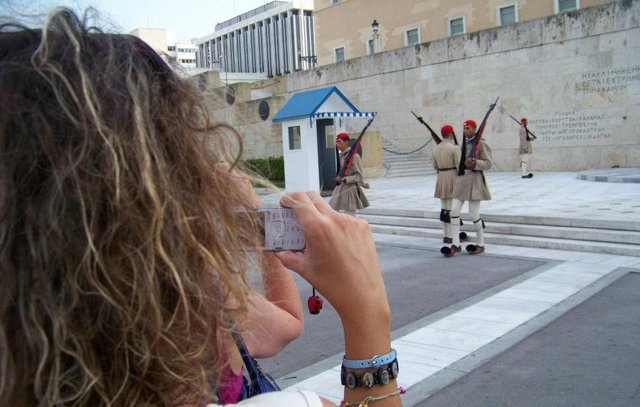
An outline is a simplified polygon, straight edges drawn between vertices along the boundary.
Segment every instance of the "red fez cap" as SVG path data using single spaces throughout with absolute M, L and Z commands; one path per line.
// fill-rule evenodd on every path
M 343 132 L 336 134 L 336 139 L 341 139 L 347 141 L 350 139 L 349 134 L 344 132 Z
M 472 119 L 467 119 L 469 120 L 465 120 L 463 124 L 464 126 L 477 127 L 477 126 L 476 122 Z
M 453 133 L 454 130 L 452 126 L 448 124 L 445 125 L 441 127 L 441 135 L 444 136 L 447 134 Z
M 528 120 L 526 117 L 522 117 L 524 118 L 521 118 L 521 123 L 523 123 L 523 124 L 529 121 Z

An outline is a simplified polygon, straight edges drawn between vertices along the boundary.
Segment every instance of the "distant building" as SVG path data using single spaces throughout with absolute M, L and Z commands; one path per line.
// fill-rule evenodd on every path
M 177 42 L 174 46 L 169 45 L 169 56 L 182 66 L 189 70 L 196 68 L 196 56 L 198 48 L 195 44 L 181 42 Z
M 293 1 L 274 1 L 216 25 L 214 33 L 197 40 L 197 68 L 215 69 L 229 73 L 241 73 L 261 75 L 271 77 L 314 67 L 316 62 L 313 15 L 313 0 L 297 0 Z
M 138 37 L 147 43 L 166 60 L 174 67 L 179 67 L 187 72 L 196 69 L 196 60 L 197 46 L 191 43 L 181 41 L 177 41 L 174 34 L 166 29 L 150 28 L 137 28 L 130 32 L 130 34 Z
M 430 0 L 314 0 L 314 14 L 316 21 L 315 33 L 318 46 L 316 52 L 318 65 L 326 65 L 379 52 L 392 50 L 453 36 L 521 22 L 612 2 L 612 0 L 461 0 L 452 1 Z

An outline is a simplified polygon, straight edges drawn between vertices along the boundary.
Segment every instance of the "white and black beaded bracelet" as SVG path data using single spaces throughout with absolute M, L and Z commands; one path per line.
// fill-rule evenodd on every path
M 351 389 L 358 387 L 370 388 L 377 384 L 382 385 L 386 385 L 389 381 L 398 377 L 399 369 L 397 358 L 392 361 L 392 362 L 374 372 L 365 372 L 361 374 L 351 371 L 347 371 L 344 364 L 341 369 L 341 384 Z

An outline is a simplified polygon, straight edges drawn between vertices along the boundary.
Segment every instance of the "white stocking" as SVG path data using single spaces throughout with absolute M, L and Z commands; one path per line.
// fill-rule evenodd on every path
M 441 222 L 442 227 L 443 231 L 445 237 L 451 238 L 451 223 L 449 223 Z M 446 210 L 450 210 L 451 208 L 452 203 L 452 199 L 441 199 L 441 209 Z
M 476 241 L 476 245 L 484 247 L 483 222 L 480 216 L 480 205 L 481 201 L 477 200 L 469 201 L 469 213 L 472 220 L 473 220 L 477 238 Z
M 451 232 L 451 236 L 453 240 L 453 245 L 460 246 L 460 240 L 459 236 L 460 228 L 460 215 L 462 207 L 464 202 L 457 199 L 453 199 L 451 209 L 451 222 L 450 226 Z
M 528 175 L 528 168 L 529 154 L 524 154 L 522 155 L 521 156 L 521 167 L 522 175 Z

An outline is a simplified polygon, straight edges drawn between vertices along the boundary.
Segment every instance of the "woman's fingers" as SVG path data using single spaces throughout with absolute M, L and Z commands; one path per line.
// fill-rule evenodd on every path
M 287 269 L 294 270 L 300 274 L 304 274 L 304 259 L 302 254 L 289 251 L 283 251 L 281 252 L 276 252 L 275 255 L 282 263 Z
M 367 222 L 357 218 L 335 212 L 320 195 L 314 192 L 295 192 L 285 194 L 281 199 L 281 205 L 293 208 L 303 231 L 306 241 L 306 248 L 303 254 L 287 252 L 279 253 L 278 256 L 286 267 L 297 272 L 327 298 L 341 315 L 343 319 L 351 319 L 353 311 L 379 306 L 374 301 L 381 301 L 384 306 L 386 296 L 375 245 Z

